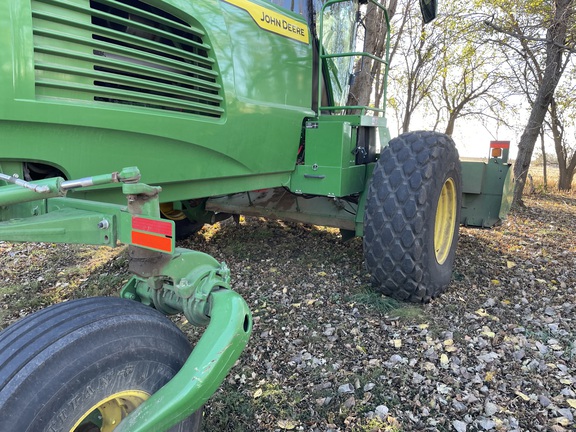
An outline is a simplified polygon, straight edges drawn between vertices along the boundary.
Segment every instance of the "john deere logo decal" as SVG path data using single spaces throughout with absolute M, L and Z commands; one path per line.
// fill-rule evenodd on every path
M 269 9 L 246 0 L 223 0 L 228 3 L 238 7 L 248 12 L 260 28 L 304 43 L 309 43 L 309 33 L 306 24 L 295 20 L 289 17 Z

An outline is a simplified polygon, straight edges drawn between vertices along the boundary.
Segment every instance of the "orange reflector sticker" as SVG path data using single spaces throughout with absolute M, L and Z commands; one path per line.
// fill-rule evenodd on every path
M 132 244 L 153 249 L 170 253 L 172 252 L 172 239 L 168 237 L 158 236 L 158 235 L 135 231 L 132 231 Z
M 174 244 L 173 235 L 173 223 L 170 221 L 166 221 L 155 219 L 151 219 L 137 216 L 133 216 L 132 221 L 131 242 L 133 245 L 147 248 L 163 252 L 172 253 Z

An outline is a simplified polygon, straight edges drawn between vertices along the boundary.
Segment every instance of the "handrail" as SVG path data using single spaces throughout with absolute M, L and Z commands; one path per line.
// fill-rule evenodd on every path
M 323 5 L 321 9 L 319 27 L 319 52 L 320 66 L 318 69 L 318 82 L 322 83 L 322 75 L 324 71 L 323 65 L 324 59 L 348 57 L 366 57 L 385 65 L 384 72 L 384 88 L 381 106 L 376 107 L 364 106 L 340 106 L 332 105 L 319 107 L 319 112 L 324 111 L 342 111 L 351 109 L 360 110 L 363 115 L 366 111 L 385 112 L 385 106 L 387 95 L 387 82 L 389 67 L 390 29 L 390 22 L 387 10 L 382 4 L 375 0 L 366 0 L 375 5 L 383 11 L 386 23 L 386 45 L 384 58 L 379 57 L 371 53 L 359 51 L 325 54 L 323 45 L 324 17 L 324 13 L 327 8 L 337 3 L 347 2 L 352 0 L 330 0 Z M 318 85 L 318 100 L 322 102 L 322 86 Z

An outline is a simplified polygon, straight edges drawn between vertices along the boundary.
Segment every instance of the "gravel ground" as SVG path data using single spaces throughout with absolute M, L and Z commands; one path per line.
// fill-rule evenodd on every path
M 253 311 L 255 326 L 248 348 L 205 410 L 205 431 L 544 431 L 576 431 L 576 321 L 576 235 L 572 230 L 576 217 L 576 200 L 570 196 L 551 195 L 526 199 L 528 208 L 516 212 L 498 228 L 487 230 L 462 228 L 453 280 L 445 294 L 426 305 L 407 305 L 385 299 L 372 291 L 362 263 L 362 244 L 359 238 L 344 244 L 335 230 L 250 218 L 237 225 L 230 223 L 208 228 L 180 245 L 208 252 L 231 267 L 234 288 L 246 299 Z M 2 327 L 46 304 L 75 297 L 114 294 L 126 278 L 124 251 L 80 246 L 16 245 L 0 242 L 0 323 Z M 194 341 L 197 335 L 181 316 L 175 318 Z

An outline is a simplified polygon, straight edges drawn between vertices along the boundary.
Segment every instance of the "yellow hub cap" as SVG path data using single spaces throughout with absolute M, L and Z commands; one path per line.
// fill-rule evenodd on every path
M 436 260 L 439 264 L 443 264 L 446 260 L 449 254 L 453 240 L 456 223 L 457 203 L 456 188 L 454 180 L 448 177 L 443 186 L 439 197 L 435 221 L 434 236 L 434 244 Z
M 176 221 L 183 220 L 187 218 L 186 216 L 181 210 L 175 209 L 173 203 L 163 203 L 161 204 L 160 205 L 160 210 L 163 216 L 168 219 L 171 220 Z
M 151 396 L 148 393 L 137 390 L 130 390 L 116 393 L 100 401 L 87 411 L 76 423 L 70 432 L 91 431 L 112 432 L 125 417 L 143 402 Z

